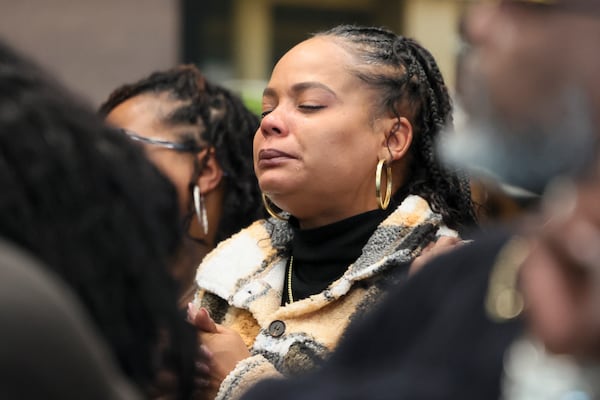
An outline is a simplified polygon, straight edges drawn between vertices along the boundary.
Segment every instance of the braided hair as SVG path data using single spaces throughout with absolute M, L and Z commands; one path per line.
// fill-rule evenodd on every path
M 433 210 L 441 214 L 446 224 L 462 232 L 476 225 L 476 218 L 473 207 L 468 179 L 457 172 L 448 170 L 442 165 L 435 152 L 435 142 L 442 131 L 452 126 L 452 104 L 448 91 L 436 62 L 431 54 L 414 40 L 400 36 L 384 28 L 341 25 L 315 35 L 333 37 L 359 61 L 359 65 L 352 71 L 358 78 L 378 91 L 379 103 L 374 106 L 381 113 L 390 113 L 398 117 L 404 116 L 410 120 L 413 127 L 414 137 L 410 152 L 411 162 L 409 169 L 411 174 L 407 183 L 408 192 L 425 198 Z
M 182 142 L 192 140 L 196 145 L 200 139 L 215 149 L 215 156 L 225 174 L 227 184 L 223 201 L 223 211 L 216 234 L 215 243 L 225 239 L 264 215 L 260 190 L 253 170 L 252 149 L 253 137 L 259 125 L 259 118 L 246 108 L 238 97 L 228 90 L 205 79 L 199 70 L 193 65 L 182 65 L 165 71 L 156 72 L 137 82 L 117 88 L 100 107 L 100 115 L 105 116 L 124 101 L 141 94 L 169 94 L 168 99 L 174 102 L 182 102 L 175 110 L 167 115 L 168 120 L 163 122 L 170 125 L 186 124 L 198 126 L 197 137 L 189 138 L 181 138 Z M 188 189 L 192 190 L 193 182 Z
M 181 232 L 175 189 L 125 136 L 105 126 L 92 109 L 87 108 L 40 69 L 0 42 L 0 195 L 0 235 L 37 257 L 71 287 L 111 349 L 123 372 L 144 391 L 155 385 L 158 372 L 166 369 L 174 374 L 180 398 L 187 398 L 193 389 L 194 357 L 197 346 L 193 329 L 186 323 L 177 306 L 177 287 L 166 266 L 179 248 Z

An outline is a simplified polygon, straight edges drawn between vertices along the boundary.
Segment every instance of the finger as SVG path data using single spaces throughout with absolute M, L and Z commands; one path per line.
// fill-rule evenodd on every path
M 196 387 L 200 387 L 205 388 L 210 386 L 210 380 L 205 378 L 195 378 L 194 380 Z
M 435 243 L 434 248 L 445 248 L 454 246 L 462 243 L 461 239 L 459 237 L 445 236 L 441 236 Z
M 424 247 L 423 248 L 421 251 L 422 254 L 427 252 L 434 248 L 436 242 L 431 241 Z
M 199 348 L 199 353 L 202 358 L 206 360 L 210 360 L 213 358 L 213 354 L 206 345 L 202 344 Z
M 191 321 L 194 326 L 203 331 L 211 333 L 217 333 L 217 326 L 210 316 L 206 308 L 202 307 L 198 311 L 193 317 L 192 321 Z
M 201 375 L 208 375 L 210 372 L 210 368 L 208 364 L 207 363 L 198 361 L 195 365 L 197 373 Z
M 449 236 L 442 236 L 435 242 L 431 242 L 423 248 L 420 255 L 413 260 L 409 269 L 409 276 L 415 273 L 419 270 L 432 259 L 445 252 L 451 249 L 463 244 L 460 238 Z

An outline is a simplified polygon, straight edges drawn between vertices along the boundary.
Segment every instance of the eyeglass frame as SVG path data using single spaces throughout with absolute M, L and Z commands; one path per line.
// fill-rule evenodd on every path
M 171 141 L 160 139 L 144 137 L 130 130 L 124 129 L 120 129 L 120 131 L 132 140 L 168 149 L 180 152 L 194 153 L 198 153 L 206 149 L 208 146 L 197 145 L 190 143 L 179 143 Z

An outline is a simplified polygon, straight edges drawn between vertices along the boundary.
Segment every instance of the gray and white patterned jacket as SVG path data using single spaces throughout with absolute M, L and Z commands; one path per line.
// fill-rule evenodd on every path
M 238 399 L 254 382 L 268 377 L 287 376 L 313 368 L 333 350 L 350 323 L 382 299 L 388 286 L 395 284 L 406 277 L 410 261 L 420 253 L 423 247 L 440 236 L 456 236 L 456 232 L 444 226 L 440 215 L 432 211 L 424 199 L 413 195 L 406 198 L 400 206 L 379 225 L 364 247 L 361 256 L 348 267 L 344 275 L 322 292 L 282 307 L 281 303 L 284 278 L 293 231 L 287 222 L 274 219 L 258 221 L 220 244 L 206 256 L 197 271 L 196 282 L 199 288 L 194 298 L 194 306 L 207 308 L 214 320 L 239 332 L 252 353 L 251 357 L 240 362 L 221 384 L 217 399 Z

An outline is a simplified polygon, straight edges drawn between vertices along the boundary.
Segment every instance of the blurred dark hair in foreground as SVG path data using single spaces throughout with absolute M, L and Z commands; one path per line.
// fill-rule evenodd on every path
M 178 377 L 177 387 L 182 397 L 191 389 L 195 338 L 176 307 L 177 288 L 166 267 L 177 251 L 181 235 L 175 192 L 170 184 L 126 137 L 106 127 L 95 113 L 36 66 L 0 42 L 0 204 L 0 236 L 24 249 L 39 259 L 65 281 L 78 297 L 113 352 L 123 372 L 145 391 L 152 385 L 158 372 L 168 370 Z M 39 357 L 35 354 L 24 354 L 24 358 Z M 56 357 L 60 358 L 62 349 L 56 349 Z

